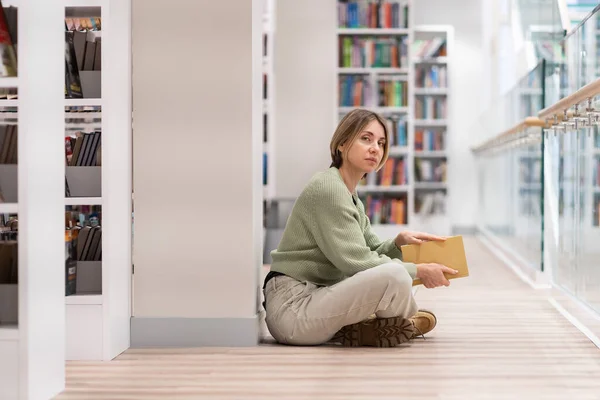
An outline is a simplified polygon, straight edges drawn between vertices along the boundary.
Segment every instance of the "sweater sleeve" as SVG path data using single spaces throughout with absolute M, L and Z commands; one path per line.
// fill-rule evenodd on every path
M 357 273 L 382 264 L 399 261 L 371 249 L 367 244 L 359 222 L 355 217 L 357 210 L 352 205 L 349 194 L 342 193 L 340 188 L 323 185 L 315 188 L 310 197 L 311 209 L 309 218 L 312 232 L 319 248 L 332 264 L 346 275 L 351 276 Z
M 373 232 L 368 216 L 367 219 L 364 236 L 367 245 L 371 250 L 375 251 L 379 254 L 385 255 L 393 259 L 397 259 L 402 260 L 402 251 L 396 246 L 395 239 L 390 239 L 383 241 Z M 416 265 L 413 263 L 403 262 L 403 264 L 413 279 L 416 277 Z

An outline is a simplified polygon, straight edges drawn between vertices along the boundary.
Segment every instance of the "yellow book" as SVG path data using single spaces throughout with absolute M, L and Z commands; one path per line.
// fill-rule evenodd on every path
M 462 235 L 450 237 L 444 241 L 430 241 L 419 244 L 411 244 L 401 246 L 402 255 L 404 261 L 417 264 L 426 263 L 438 263 L 458 271 L 456 275 L 449 274 L 445 274 L 447 279 L 454 279 L 468 276 L 469 272 L 466 257 Z M 413 286 L 422 284 L 419 278 L 413 281 Z

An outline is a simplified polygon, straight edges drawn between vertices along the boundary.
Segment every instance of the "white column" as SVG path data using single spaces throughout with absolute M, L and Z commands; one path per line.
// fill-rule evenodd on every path
M 132 346 L 253 345 L 257 343 L 257 272 L 260 264 L 261 214 L 262 71 L 260 36 L 261 16 L 260 1 L 194 2 L 187 0 L 172 0 L 167 7 L 163 0 L 134 0 L 132 4 L 133 48 L 134 171 L 135 215 L 134 246 L 134 317 L 132 321 Z M 165 21 L 174 21 L 157 36 L 155 27 L 164 26 Z
M 128 348 L 130 344 L 131 293 L 132 261 L 131 241 L 132 183 L 132 139 L 131 36 L 131 0 L 108 0 L 108 7 L 102 8 L 102 44 L 103 48 L 102 65 L 102 110 L 103 120 L 102 153 L 103 161 L 102 165 L 103 251 L 103 329 L 103 359 L 110 360 Z
M 275 134 L 276 197 L 291 198 L 297 197 L 313 174 L 328 168 L 331 161 L 329 154 L 329 144 L 338 121 L 336 100 L 337 82 L 337 2 L 332 0 L 304 0 L 300 1 L 278 1 L 276 8 L 277 33 L 275 38 L 274 61 L 274 71 L 277 80 L 275 90 L 276 130 Z
M 19 281 L 20 399 L 50 399 L 64 389 L 65 369 L 65 262 L 64 231 L 65 164 L 64 131 L 65 51 L 64 8 L 60 3 L 43 0 L 22 1 L 19 8 L 18 54 L 19 58 L 19 189 Z

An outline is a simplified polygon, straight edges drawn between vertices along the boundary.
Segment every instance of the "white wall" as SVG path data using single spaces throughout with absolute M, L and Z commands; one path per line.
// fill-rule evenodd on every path
M 316 172 L 328 168 L 331 161 L 329 154 L 329 143 L 337 122 L 335 114 L 335 92 L 337 85 L 335 70 L 337 55 L 336 29 L 337 25 L 337 9 L 335 0 L 304 0 L 300 1 L 285 0 L 276 2 L 276 28 L 274 58 L 276 112 L 275 116 L 276 124 L 275 164 L 276 172 L 276 197 L 284 198 L 297 197 L 311 176 Z
M 483 80 L 483 64 L 481 54 L 483 49 L 482 36 L 482 0 L 417 0 L 413 2 L 415 10 L 414 21 L 415 25 L 453 25 L 455 30 L 454 54 L 452 54 L 453 81 L 451 111 L 452 132 L 448 142 L 448 176 L 449 200 L 448 209 L 452 226 L 460 228 L 470 228 L 475 226 L 476 210 L 479 204 L 477 185 L 476 163 L 469 147 L 477 142 L 477 131 L 472 128 L 481 111 L 479 106 L 482 100 L 482 87 L 485 87 Z
M 256 317 L 257 271 L 260 263 L 261 181 L 260 149 L 262 137 L 261 112 L 260 8 L 253 9 L 254 0 L 233 0 L 225 2 L 196 2 L 189 0 L 171 0 L 167 8 L 163 0 L 133 0 L 133 72 L 135 225 L 134 248 L 134 318 L 212 319 L 216 325 L 226 318 L 240 319 Z M 155 27 L 164 26 L 165 21 L 173 21 L 157 36 Z

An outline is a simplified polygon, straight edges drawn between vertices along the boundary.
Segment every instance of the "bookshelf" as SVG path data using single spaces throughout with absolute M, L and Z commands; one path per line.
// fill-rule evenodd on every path
M 17 283 L 0 281 L 0 398 L 51 398 L 64 387 L 64 360 L 110 360 L 129 347 L 130 332 L 132 271 L 131 246 L 132 193 L 131 140 L 131 76 L 130 1 L 98 0 L 69 0 L 58 2 L 12 0 L 3 2 L 4 7 L 13 6 L 28 13 L 19 14 L 19 60 L 26 60 L 18 71 L 29 79 L 0 78 L 0 146 L 6 148 L 7 127 L 18 126 L 18 162 L 14 163 L 10 152 L 0 156 L 0 186 L 5 200 L 0 205 L 0 225 L 18 217 L 19 274 Z M 80 71 L 81 95 L 68 91 L 66 59 L 68 44 L 65 21 L 74 18 L 96 17 L 105 22 L 98 30 L 82 29 L 77 36 L 83 41 L 83 53 L 90 42 L 95 45 L 89 65 Z M 95 243 L 94 259 L 75 260 L 77 271 L 74 293 L 68 295 L 68 237 L 72 236 L 66 216 L 68 211 L 81 211 L 83 224 L 91 220 L 100 225 L 102 234 Z M 103 132 L 80 149 L 81 162 L 70 164 L 67 138 L 72 137 L 74 145 L 81 132 Z
M 276 21 L 275 14 L 276 0 L 263 0 L 262 38 L 263 82 L 263 141 L 262 164 L 263 202 L 262 201 L 263 227 L 263 243 L 267 242 L 267 221 L 275 194 L 275 100 L 275 78 L 273 61 L 274 59 L 274 41 Z
M 65 291 L 66 321 L 66 359 L 71 360 L 110 360 L 129 347 L 130 331 L 132 272 L 132 166 L 131 71 L 130 1 L 96 0 L 67 0 L 64 15 L 69 29 L 69 17 L 75 20 L 97 22 L 76 32 L 75 46 L 79 65 L 83 96 L 65 99 L 66 126 L 64 148 L 66 181 L 64 206 L 66 236 L 70 231 L 77 239 L 66 252 L 71 256 L 71 264 L 77 267 L 74 287 Z M 77 35 L 81 43 L 77 49 Z M 88 60 L 88 53 L 95 57 Z
M 413 189 L 411 168 L 412 124 L 411 118 L 413 85 L 411 79 L 413 75 L 410 53 L 410 45 L 413 33 L 412 12 L 412 1 L 386 1 L 378 4 L 371 2 L 338 2 L 337 40 L 338 52 L 336 73 L 338 82 L 336 121 L 355 108 L 369 109 L 385 117 L 390 135 L 390 145 L 389 160 L 379 173 L 370 175 L 361 182 L 357 189 L 375 231 L 380 234 L 386 230 L 397 232 L 400 226 L 407 226 L 410 222 L 412 194 Z
M 447 207 L 448 192 L 447 179 L 449 160 L 447 150 L 451 138 L 452 107 L 451 103 L 452 79 L 451 63 L 453 40 L 453 27 L 441 25 L 415 27 L 413 47 L 415 93 L 414 118 L 414 167 L 415 195 L 414 213 L 415 227 L 419 229 L 450 234 L 450 223 Z
M 275 170 L 274 159 L 275 139 L 274 135 L 275 127 L 275 123 L 274 119 L 275 113 L 274 88 L 275 80 L 273 64 L 274 37 L 275 33 L 275 0 L 263 0 L 263 89 L 263 197 L 266 202 L 270 201 L 275 196 Z
M 376 233 L 384 238 L 392 237 L 404 229 L 417 229 L 449 234 L 450 226 L 446 208 L 447 187 L 446 182 L 447 157 L 446 148 L 451 117 L 447 106 L 451 88 L 448 72 L 453 36 L 452 28 L 445 26 L 413 26 L 413 1 L 384 1 L 380 4 L 361 2 L 338 2 L 338 62 L 336 73 L 338 81 L 336 122 L 354 108 L 365 108 L 385 116 L 390 134 L 390 154 L 388 162 L 378 173 L 369 175 L 357 188 Z M 377 21 L 377 14 L 382 15 L 383 25 Z
M 18 276 L 24 273 L 26 267 L 19 263 L 19 244 L 18 223 L 19 215 L 18 170 L 20 157 L 19 134 L 19 121 L 17 111 L 18 102 L 15 95 L 18 91 L 19 81 L 17 76 L 2 76 L 0 80 L 0 92 L 4 100 L 11 107 L 3 107 L 0 112 L 0 268 L 0 398 L 17 397 L 26 389 L 19 385 L 19 362 L 30 353 L 22 348 L 21 336 L 25 333 L 24 323 L 30 311 L 27 306 L 19 310 L 19 279 L 21 283 L 21 292 L 24 279 Z M 9 30 L 12 41 L 17 28 L 16 23 L 18 19 L 17 8 L 3 3 L 3 17 L 13 27 Z M 26 212 L 22 206 L 21 215 Z M 3 75 L 6 71 L 3 67 Z
M 65 330 L 65 306 L 62 288 L 64 284 L 64 235 L 62 210 L 64 206 L 64 169 L 61 162 L 64 153 L 59 139 L 64 130 L 63 100 L 65 64 L 65 34 L 56 28 L 64 17 L 64 8 L 50 2 L 35 0 L 11 0 L 2 2 L 2 15 L 6 20 L 8 35 L 18 57 L 15 76 L 7 76 L 5 67 L 0 78 L 0 179 L 2 198 L 0 202 L 0 328 L 0 399 L 29 398 L 33 399 L 52 398 L 64 388 Z

